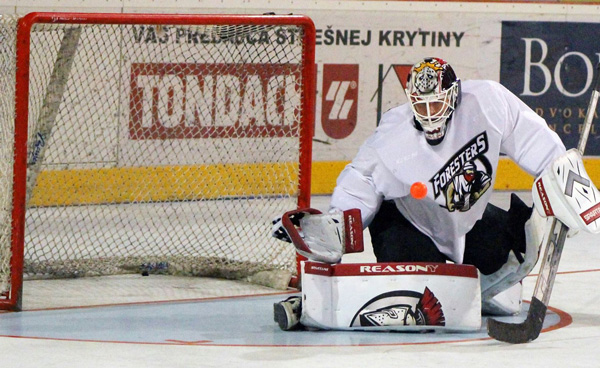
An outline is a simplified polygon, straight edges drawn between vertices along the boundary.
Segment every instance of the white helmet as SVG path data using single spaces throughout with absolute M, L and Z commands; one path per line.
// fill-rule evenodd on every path
M 432 145 L 437 145 L 442 141 L 445 135 L 448 121 L 459 103 L 460 97 L 460 81 L 450 65 L 442 59 L 436 58 L 426 58 L 413 65 L 409 74 L 405 90 L 415 117 L 417 129 L 423 130 L 428 143 Z

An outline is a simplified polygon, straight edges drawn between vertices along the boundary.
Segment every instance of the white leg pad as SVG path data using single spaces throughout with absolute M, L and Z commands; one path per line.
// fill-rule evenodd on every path
M 518 282 L 518 283 L 501 292 L 492 298 L 482 302 L 482 315 L 490 315 L 505 316 L 514 315 L 520 313 L 522 302 L 522 283 Z
M 338 264 L 332 265 L 308 261 L 302 263 L 302 313 L 299 321 L 305 326 L 321 329 L 381 331 L 479 331 L 481 327 L 481 295 L 479 273 L 475 266 L 433 263 L 372 263 Z
M 534 210 L 530 219 L 525 223 L 526 245 L 526 252 L 524 256 L 524 262 L 520 264 L 513 252 L 510 253 L 507 262 L 497 271 L 489 275 L 481 275 L 482 302 L 484 303 L 500 293 L 518 283 L 529 274 L 536 264 L 539 257 L 540 249 L 546 230 L 547 219 L 540 216 L 536 210 Z

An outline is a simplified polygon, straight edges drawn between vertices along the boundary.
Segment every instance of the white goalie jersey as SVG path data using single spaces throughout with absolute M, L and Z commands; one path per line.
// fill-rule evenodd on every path
M 390 110 L 384 114 L 377 130 L 362 146 L 358 154 L 340 175 L 331 200 L 331 208 L 343 210 L 360 208 L 364 226 L 368 226 L 384 200 L 394 200 L 400 212 L 417 228 L 432 239 L 441 252 L 457 263 L 462 263 L 465 244 L 465 235 L 482 216 L 490 197 L 498 168 L 498 161 L 501 154 L 505 154 L 531 175 L 537 176 L 558 157 L 564 154 L 566 150 L 558 135 L 549 129 L 545 121 L 514 95 L 498 83 L 490 81 L 465 81 L 462 85 L 462 100 L 449 122 L 447 133 L 442 143 L 435 146 L 428 144 L 421 131 L 414 128 L 412 111 L 408 103 Z M 415 182 L 425 182 L 429 191 L 422 201 L 410 197 L 410 187 Z

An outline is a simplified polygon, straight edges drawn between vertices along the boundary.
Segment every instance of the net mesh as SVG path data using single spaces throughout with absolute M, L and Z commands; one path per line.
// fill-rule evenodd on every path
M 39 25 L 34 25 L 31 34 L 27 197 L 24 274 L 26 279 L 103 275 L 141 271 L 232 278 L 243 278 L 269 269 L 294 273 L 296 256 L 293 248 L 270 237 L 271 218 L 296 206 L 299 188 L 299 173 L 303 54 L 302 27 L 250 25 L 211 26 L 145 25 Z M 7 86 L 14 86 L 14 18 L 2 18 L 11 46 L 1 52 L 0 67 Z M 12 141 L 13 96 L 8 91 L 0 102 L 3 143 Z M 7 229 L 2 228 L 1 277 L 7 277 L 10 246 L 6 241 Z M 2 151 L 1 181 L 11 177 L 12 163 Z M 2 192 L 2 217 L 10 216 L 10 194 Z M 2 281 L 4 291 L 9 281 Z

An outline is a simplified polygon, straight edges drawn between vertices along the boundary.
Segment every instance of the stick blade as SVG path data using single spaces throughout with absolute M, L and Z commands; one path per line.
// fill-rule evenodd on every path
M 499 321 L 489 318 L 487 326 L 489 336 L 490 336 L 497 340 L 513 344 L 527 343 L 536 339 L 539 335 L 542 329 L 544 319 L 546 314 L 547 306 L 537 298 L 533 297 L 528 311 L 527 318 L 522 323 L 512 324 Z

